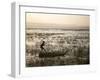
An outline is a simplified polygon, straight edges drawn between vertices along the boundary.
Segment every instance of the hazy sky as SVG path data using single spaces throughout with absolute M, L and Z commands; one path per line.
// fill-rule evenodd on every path
M 79 15 L 66 15 L 54 14 L 50 14 L 36 13 L 26 13 L 26 23 L 28 26 L 26 27 L 30 27 L 31 24 L 31 28 L 32 27 L 36 27 L 36 25 L 35 26 L 33 25 L 38 23 L 41 24 L 42 24 L 42 25 L 38 26 L 40 25 L 37 26 L 43 28 L 43 24 L 47 26 L 47 25 L 50 26 L 50 24 L 65 25 L 67 29 L 67 27 L 71 27 L 74 28 L 72 27 L 77 28 L 75 27 L 82 28 L 80 27 L 84 28 L 82 27 L 88 28 L 90 23 L 89 16 Z M 56 25 L 55 27 L 57 27 Z

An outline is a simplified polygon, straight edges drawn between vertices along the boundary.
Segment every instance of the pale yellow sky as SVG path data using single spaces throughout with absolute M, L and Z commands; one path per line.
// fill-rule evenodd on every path
M 36 24 L 35 26 L 33 25 L 38 23 L 41 24 L 46 24 L 46 26 L 49 25 L 50 27 L 50 24 L 65 25 L 67 27 L 79 27 L 77 28 L 81 27 L 79 28 L 83 27 L 81 28 L 85 27 L 89 28 L 90 21 L 90 17 L 89 16 L 81 15 L 68 15 L 54 14 L 50 14 L 36 13 L 26 13 L 26 23 L 28 26 L 26 27 L 30 27 L 30 23 L 31 25 L 31 27 L 36 27 Z M 39 27 L 43 27 L 43 25 L 39 25 L 41 26 L 37 26 Z

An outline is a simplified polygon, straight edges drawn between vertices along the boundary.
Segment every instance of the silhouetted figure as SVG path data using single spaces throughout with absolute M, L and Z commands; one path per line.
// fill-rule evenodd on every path
M 44 50 L 45 52 L 44 45 L 45 47 L 45 42 L 44 40 L 40 46 L 41 50 Z

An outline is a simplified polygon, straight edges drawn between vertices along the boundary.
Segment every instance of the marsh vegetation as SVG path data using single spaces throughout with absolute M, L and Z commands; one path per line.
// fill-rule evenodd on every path
M 26 60 L 26 67 L 44 66 L 50 66 L 71 65 L 77 65 L 88 64 L 90 63 L 89 58 L 89 31 L 88 29 L 84 30 L 74 30 L 62 29 L 56 30 L 58 29 L 42 29 L 44 30 L 38 29 L 27 29 L 26 32 L 26 55 L 25 53 L 26 57 L 25 56 Z M 46 44 L 42 47 L 44 47 L 45 51 L 40 48 L 41 43 L 44 39 L 45 43 Z

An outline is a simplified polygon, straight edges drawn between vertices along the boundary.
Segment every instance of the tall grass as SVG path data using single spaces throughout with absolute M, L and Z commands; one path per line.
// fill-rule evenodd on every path
M 51 66 L 64 65 L 68 65 L 89 64 L 89 31 L 69 31 L 63 32 L 64 31 L 57 33 L 50 33 L 40 32 L 42 33 L 38 32 L 34 32 L 30 34 L 26 34 L 26 65 L 27 67 L 42 66 Z M 42 51 L 40 47 L 41 41 L 43 39 L 44 39 L 46 44 L 45 45 L 44 47 L 46 51 Z M 41 54 L 42 56 L 42 57 L 40 56 Z

